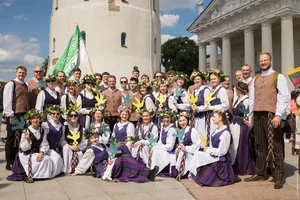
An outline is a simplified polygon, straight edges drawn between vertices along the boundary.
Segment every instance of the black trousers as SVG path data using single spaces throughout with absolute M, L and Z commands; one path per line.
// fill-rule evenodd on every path
M 7 126 L 6 131 L 7 129 L 7 136 L 5 146 L 5 156 L 7 164 L 8 165 L 12 165 L 14 161 L 14 160 L 19 148 L 18 144 L 17 142 L 15 147 L 16 133 L 17 132 L 16 130 L 12 130 L 13 126 L 11 125 L 8 116 L 6 119 Z M 25 113 L 20 113 L 22 114 L 14 114 L 19 120 L 20 118 L 20 117 L 24 116 Z M 21 139 L 21 136 L 22 130 L 18 130 L 19 134 L 19 139 Z
M 118 116 L 110 116 L 105 118 L 106 124 L 107 122 L 109 126 L 112 133 L 114 125 L 118 122 Z
M 257 175 L 266 176 L 267 174 L 267 164 L 266 159 L 268 152 L 268 112 L 254 112 L 254 124 L 253 128 L 255 141 L 256 163 L 256 171 Z M 275 175 L 274 173 L 276 181 L 277 180 L 281 180 L 283 179 L 284 171 L 284 141 L 283 132 L 282 128 L 278 127 L 279 128 L 274 129 L 273 148 L 273 150 L 275 158 L 275 171 L 274 169 Z

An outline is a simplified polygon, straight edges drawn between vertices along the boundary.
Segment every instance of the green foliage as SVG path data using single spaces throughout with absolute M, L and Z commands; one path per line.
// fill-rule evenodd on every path
M 41 68 L 42 66 L 45 75 L 45 77 L 47 72 L 49 60 L 49 56 L 46 58 L 45 59 L 43 63 L 41 63 Z
M 194 40 L 192 40 L 187 37 L 180 37 L 172 39 L 171 39 L 164 43 L 161 48 L 162 52 L 162 65 L 165 67 L 166 71 L 170 70 L 179 71 L 183 72 L 189 75 L 193 72 L 194 69 L 198 69 L 199 57 L 199 50 Z

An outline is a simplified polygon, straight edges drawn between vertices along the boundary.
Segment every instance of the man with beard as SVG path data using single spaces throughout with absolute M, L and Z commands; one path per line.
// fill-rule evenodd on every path
M 56 87 L 55 89 L 58 93 L 59 91 L 59 93 L 61 97 L 66 93 L 65 89 L 66 91 L 65 83 L 66 85 L 66 76 L 64 72 L 62 71 L 58 71 L 57 74 L 56 79 L 57 77 Z
M 268 167 L 274 169 L 275 189 L 281 189 L 283 186 L 284 164 L 284 145 L 283 130 L 281 125 L 281 121 L 284 120 L 289 113 L 290 96 L 286 79 L 283 75 L 276 72 L 272 69 L 272 56 L 268 53 L 262 53 L 259 58 L 261 73 L 256 76 L 252 82 L 250 87 L 249 104 L 250 112 L 251 116 L 249 117 L 250 121 L 250 128 L 253 124 L 253 129 L 255 141 L 256 163 L 256 175 L 245 179 L 245 181 L 264 181 L 266 177 Z

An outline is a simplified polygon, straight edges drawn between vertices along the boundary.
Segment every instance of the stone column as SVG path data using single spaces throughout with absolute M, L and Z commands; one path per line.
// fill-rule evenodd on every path
M 245 63 L 243 64 L 249 64 L 253 70 L 251 75 L 253 78 L 255 71 L 255 59 L 254 42 L 254 35 L 253 30 L 252 28 L 248 28 L 244 30 L 244 41 L 245 55 Z
M 213 41 L 210 41 L 210 68 L 217 68 L 218 66 L 218 57 L 217 44 L 215 40 L 211 40 Z
M 265 22 L 261 24 L 262 32 L 262 50 L 263 54 L 265 52 L 271 53 L 269 54 L 273 55 L 272 38 L 272 24 L 269 22 Z
M 286 15 L 281 17 L 281 52 L 282 56 L 281 61 L 281 73 L 286 76 L 288 80 L 287 79 L 288 86 L 290 91 L 294 89 L 294 86 L 286 75 L 286 72 L 291 70 L 294 69 L 295 65 L 294 56 L 294 44 L 293 25 L 293 16 L 291 15 Z
M 230 76 L 231 78 L 231 42 L 230 37 L 224 36 L 226 37 L 222 37 L 222 68 L 225 74 Z
M 206 69 L 206 45 L 205 43 L 201 43 L 200 45 L 199 43 L 199 69 L 204 72 L 208 71 Z

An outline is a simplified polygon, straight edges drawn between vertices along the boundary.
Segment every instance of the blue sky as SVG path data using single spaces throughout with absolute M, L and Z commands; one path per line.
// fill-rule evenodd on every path
M 7 81 L 15 77 L 15 67 L 19 65 L 25 65 L 29 70 L 27 78 L 31 78 L 34 66 L 39 64 L 48 56 L 49 30 L 49 24 L 52 4 L 52 0 L 0 0 L 0 80 Z M 160 0 L 161 17 L 162 27 L 162 42 L 166 41 L 167 39 L 182 36 L 186 36 L 191 37 L 192 35 L 186 31 L 190 24 L 194 21 L 198 14 L 198 10 L 196 4 L 197 0 Z M 205 8 L 211 0 L 204 0 L 203 4 Z

